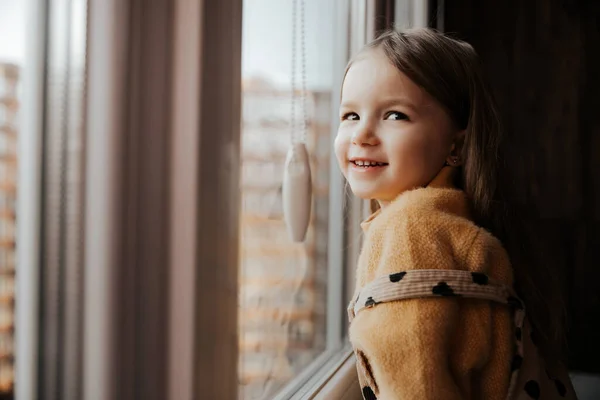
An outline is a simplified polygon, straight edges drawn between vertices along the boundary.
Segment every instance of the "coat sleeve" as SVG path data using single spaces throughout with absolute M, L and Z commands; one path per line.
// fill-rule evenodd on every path
M 511 341 L 511 324 L 509 310 L 483 301 L 446 297 L 403 300 L 378 304 L 359 313 L 350 326 L 350 340 L 364 363 L 380 399 L 464 399 L 473 398 L 500 399 L 506 396 L 510 377 Z M 498 251 L 493 237 L 467 220 L 458 218 L 442 223 L 450 225 L 440 228 L 438 219 L 412 218 L 403 214 L 401 221 L 378 232 L 373 232 L 372 249 L 367 249 L 361 265 L 366 271 L 359 271 L 365 283 L 377 277 L 397 272 L 418 269 L 456 269 L 483 272 L 498 280 L 512 284 L 510 272 L 497 273 L 508 260 L 502 250 Z M 482 383 L 473 385 L 474 380 Z

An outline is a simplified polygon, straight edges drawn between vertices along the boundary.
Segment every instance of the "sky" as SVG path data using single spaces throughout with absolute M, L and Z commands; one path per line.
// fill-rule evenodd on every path
M 15 63 L 21 65 L 25 58 L 25 0 L 0 0 L 0 61 Z
M 292 0 L 244 0 L 243 27 L 243 56 L 242 68 L 244 77 L 259 76 L 266 78 L 281 87 L 289 87 L 291 79 Z M 322 89 L 332 87 L 333 66 L 331 55 L 335 45 L 334 40 L 333 11 L 338 0 L 305 0 L 305 29 L 307 86 L 311 89 Z M 25 0 L 0 0 L 0 61 L 11 62 L 22 65 L 25 58 L 26 23 L 25 14 Z M 299 61 L 300 41 L 298 28 L 297 33 L 297 57 Z M 73 21 L 83 28 L 83 21 Z M 297 72 L 301 64 L 297 62 Z M 296 78 L 299 83 L 300 74 Z
M 244 0 L 243 23 L 243 42 L 242 67 L 244 76 L 261 75 L 281 86 L 289 85 L 291 80 L 292 0 Z M 333 81 L 333 61 L 332 52 L 334 48 L 334 10 L 337 5 L 338 0 L 305 0 L 305 29 L 307 86 L 312 89 L 321 88 L 330 88 Z M 300 48 L 300 30 L 297 22 L 298 52 Z M 297 63 L 297 71 L 301 64 Z

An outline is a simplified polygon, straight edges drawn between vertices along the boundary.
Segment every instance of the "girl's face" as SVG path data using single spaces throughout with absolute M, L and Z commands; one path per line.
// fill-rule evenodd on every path
M 343 82 L 340 112 L 340 124 L 335 142 L 335 152 L 342 172 L 356 196 L 365 199 L 376 199 L 383 207 L 404 191 L 427 185 L 441 169 L 454 147 L 453 143 L 458 130 L 443 107 L 432 97 L 391 64 L 381 49 L 374 49 L 366 52 L 351 65 Z

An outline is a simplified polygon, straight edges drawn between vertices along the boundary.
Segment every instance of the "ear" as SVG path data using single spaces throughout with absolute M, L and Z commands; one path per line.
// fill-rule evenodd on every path
M 456 133 L 453 140 L 450 153 L 446 160 L 446 164 L 452 167 L 456 167 L 462 165 L 464 162 L 463 155 L 463 148 L 465 137 L 466 130 L 461 130 Z

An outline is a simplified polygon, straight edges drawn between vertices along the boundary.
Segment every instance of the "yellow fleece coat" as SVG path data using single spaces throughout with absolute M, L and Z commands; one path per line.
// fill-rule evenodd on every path
M 424 400 L 481 399 L 490 400 L 506 398 L 510 379 L 513 350 L 511 310 L 507 307 L 484 300 L 442 297 L 405 300 L 383 303 L 357 315 L 350 327 L 350 339 L 358 354 L 365 357 L 369 372 L 375 382 L 379 399 L 413 399 Z M 500 242 L 488 232 L 477 226 L 469 219 L 468 202 L 463 191 L 446 187 L 430 187 L 407 191 L 362 224 L 366 237 L 357 268 L 356 293 L 375 278 L 397 272 L 418 269 L 453 269 L 484 273 L 499 283 L 513 285 L 512 269 L 507 255 Z

